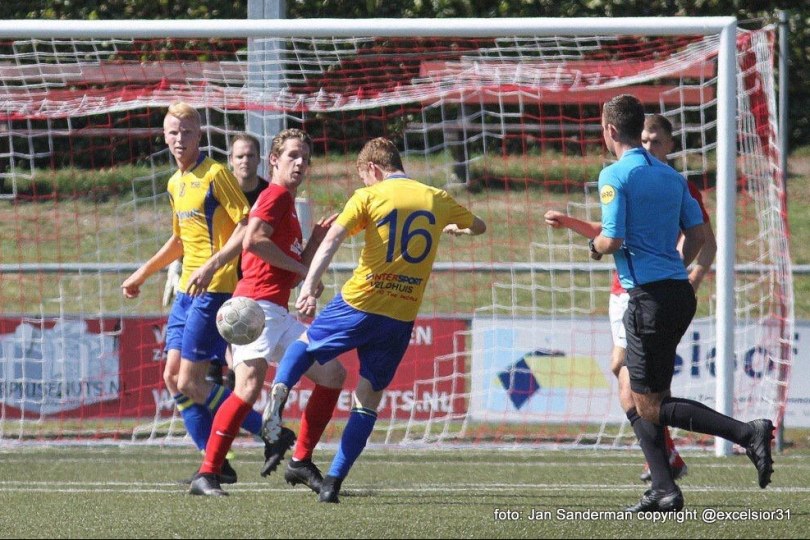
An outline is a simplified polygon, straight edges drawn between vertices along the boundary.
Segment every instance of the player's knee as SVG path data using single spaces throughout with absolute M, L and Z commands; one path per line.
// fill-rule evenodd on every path
M 199 382 L 189 377 L 185 377 L 181 374 L 177 379 L 177 387 L 180 393 L 190 398 L 197 403 L 203 403 L 207 395 L 204 388 Z
M 166 386 L 170 391 L 174 392 L 178 392 L 178 377 L 177 373 L 172 371 L 166 368 L 163 373 L 163 379 Z
M 637 401 L 636 406 L 638 414 L 644 419 L 655 424 L 659 424 L 659 415 L 660 405 L 656 402 L 644 402 L 640 404 Z
M 618 379 L 620 371 L 625 364 L 625 349 L 615 346 L 613 347 L 611 358 L 611 370 Z
M 340 362 L 334 360 L 327 363 L 328 368 L 327 377 L 327 384 L 323 385 L 332 388 L 342 388 L 347 376 L 346 370 Z
M 346 370 L 339 361 L 333 360 L 322 365 L 316 362 L 306 373 L 307 377 L 315 383 L 328 388 L 342 388 L 346 378 Z

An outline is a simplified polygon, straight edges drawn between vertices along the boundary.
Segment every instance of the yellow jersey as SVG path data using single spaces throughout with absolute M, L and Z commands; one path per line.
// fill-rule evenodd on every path
M 223 247 L 240 221 L 249 214 L 248 203 L 235 177 L 227 168 L 210 158 L 202 156 L 195 167 L 184 173 L 178 170 L 169 180 L 167 186 L 173 213 L 173 231 L 183 242 L 183 268 L 179 284 L 180 290 L 185 290 L 190 275 L 215 253 Z M 232 293 L 236 286 L 238 256 L 216 271 L 208 289 L 210 293 Z
M 475 215 L 454 200 L 446 191 L 431 187 L 403 176 L 394 176 L 369 187 L 357 189 L 336 220 L 351 236 L 365 230 L 365 243 L 355 270 L 342 289 L 342 297 L 349 305 L 361 311 L 387 316 L 402 321 L 414 321 L 422 302 L 427 282 L 430 275 L 442 232 L 446 225 L 453 223 L 462 228 L 471 227 Z

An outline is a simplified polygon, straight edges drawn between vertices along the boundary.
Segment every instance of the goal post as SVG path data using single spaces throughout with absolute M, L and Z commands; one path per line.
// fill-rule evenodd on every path
M 0 21 L 1 118 L 0 196 L 9 199 L 0 280 L 15 284 L 0 299 L 7 308 L 2 326 L 4 383 L 0 438 L 37 439 L 35 423 L 56 424 L 56 437 L 88 436 L 88 425 L 109 425 L 113 438 L 157 437 L 166 422 L 169 438 L 182 434 L 159 379 L 163 309 L 150 297 L 129 304 L 113 294 L 131 268 L 150 256 L 169 230 L 165 184 L 173 165 L 161 139 L 160 114 L 175 100 L 184 99 L 203 112 L 205 153 L 225 162 L 230 134 L 249 128 L 248 116 L 260 111 L 312 132 L 315 142 L 312 177 L 304 187 L 315 216 L 337 210 L 357 186 L 352 162 L 365 138 L 382 134 L 396 140 L 410 172 L 427 182 L 451 190 L 485 216 L 495 237 L 464 243 L 446 238 L 415 335 L 402 386 L 388 393 L 377 435 L 385 442 L 578 441 L 610 446 L 627 438 L 615 413 L 616 385 L 605 371 L 608 264 L 590 263 L 580 238 L 545 229 L 541 213 L 554 206 L 598 220 L 598 208 L 588 183 L 609 159 L 595 130 L 601 103 L 619 93 L 638 93 L 648 110 L 674 119 L 679 146 L 672 164 L 705 189 L 716 210 L 712 217 L 718 241 L 713 295 L 702 293 L 703 317 L 692 327 L 694 357 L 679 354 L 698 375 L 691 395 L 730 415 L 767 415 L 781 422 L 793 352 L 793 304 L 785 210 L 773 194 L 781 190 L 773 104 L 772 29 L 740 30 L 734 17 L 629 18 L 373 19 L 362 20 Z M 358 242 L 344 247 L 332 272 L 331 295 L 338 291 L 359 252 Z M 279 59 L 264 59 L 257 69 L 247 40 L 281 43 Z M 108 170 L 126 179 L 83 187 L 81 170 Z M 751 390 L 757 403 L 742 403 L 734 394 Z M 110 357 L 103 369 L 84 350 Z M 714 451 L 727 455 L 732 445 L 718 439 Z M 519 424 L 546 426 L 537 437 Z M 588 435 L 567 432 L 567 423 L 586 429 Z M 78 365 L 70 358 L 70 346 L 82 352 Z M 569 406 L 580 397 L 590 404 L 583 408 Z M 741 368 L 756 375 L 741 382 Z M 34 224 L 28 233 L 13 222 Z M 255 73 L 270 74 L 264 86 Z M 40 351 L 27 358 L 25 345 Z M 743 211 L 742 232 L 735 226 Z

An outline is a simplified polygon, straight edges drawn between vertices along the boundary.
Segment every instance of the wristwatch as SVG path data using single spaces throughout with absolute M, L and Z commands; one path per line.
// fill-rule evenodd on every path
M 603 254 L 597 251 L 594 245 L 594 240 L 590 238 L 588 244 L 590 252 L 590 257 L 594 260 L 601 260 Z

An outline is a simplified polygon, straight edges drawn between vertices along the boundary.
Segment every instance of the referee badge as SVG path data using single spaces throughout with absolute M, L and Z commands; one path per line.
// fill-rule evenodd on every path
M 614 199 L 616 194 L 614 188 L 609 185 L 604 185 L 600 190 L 600 199 L 602 204 L 607 204 L 611 203 Z

